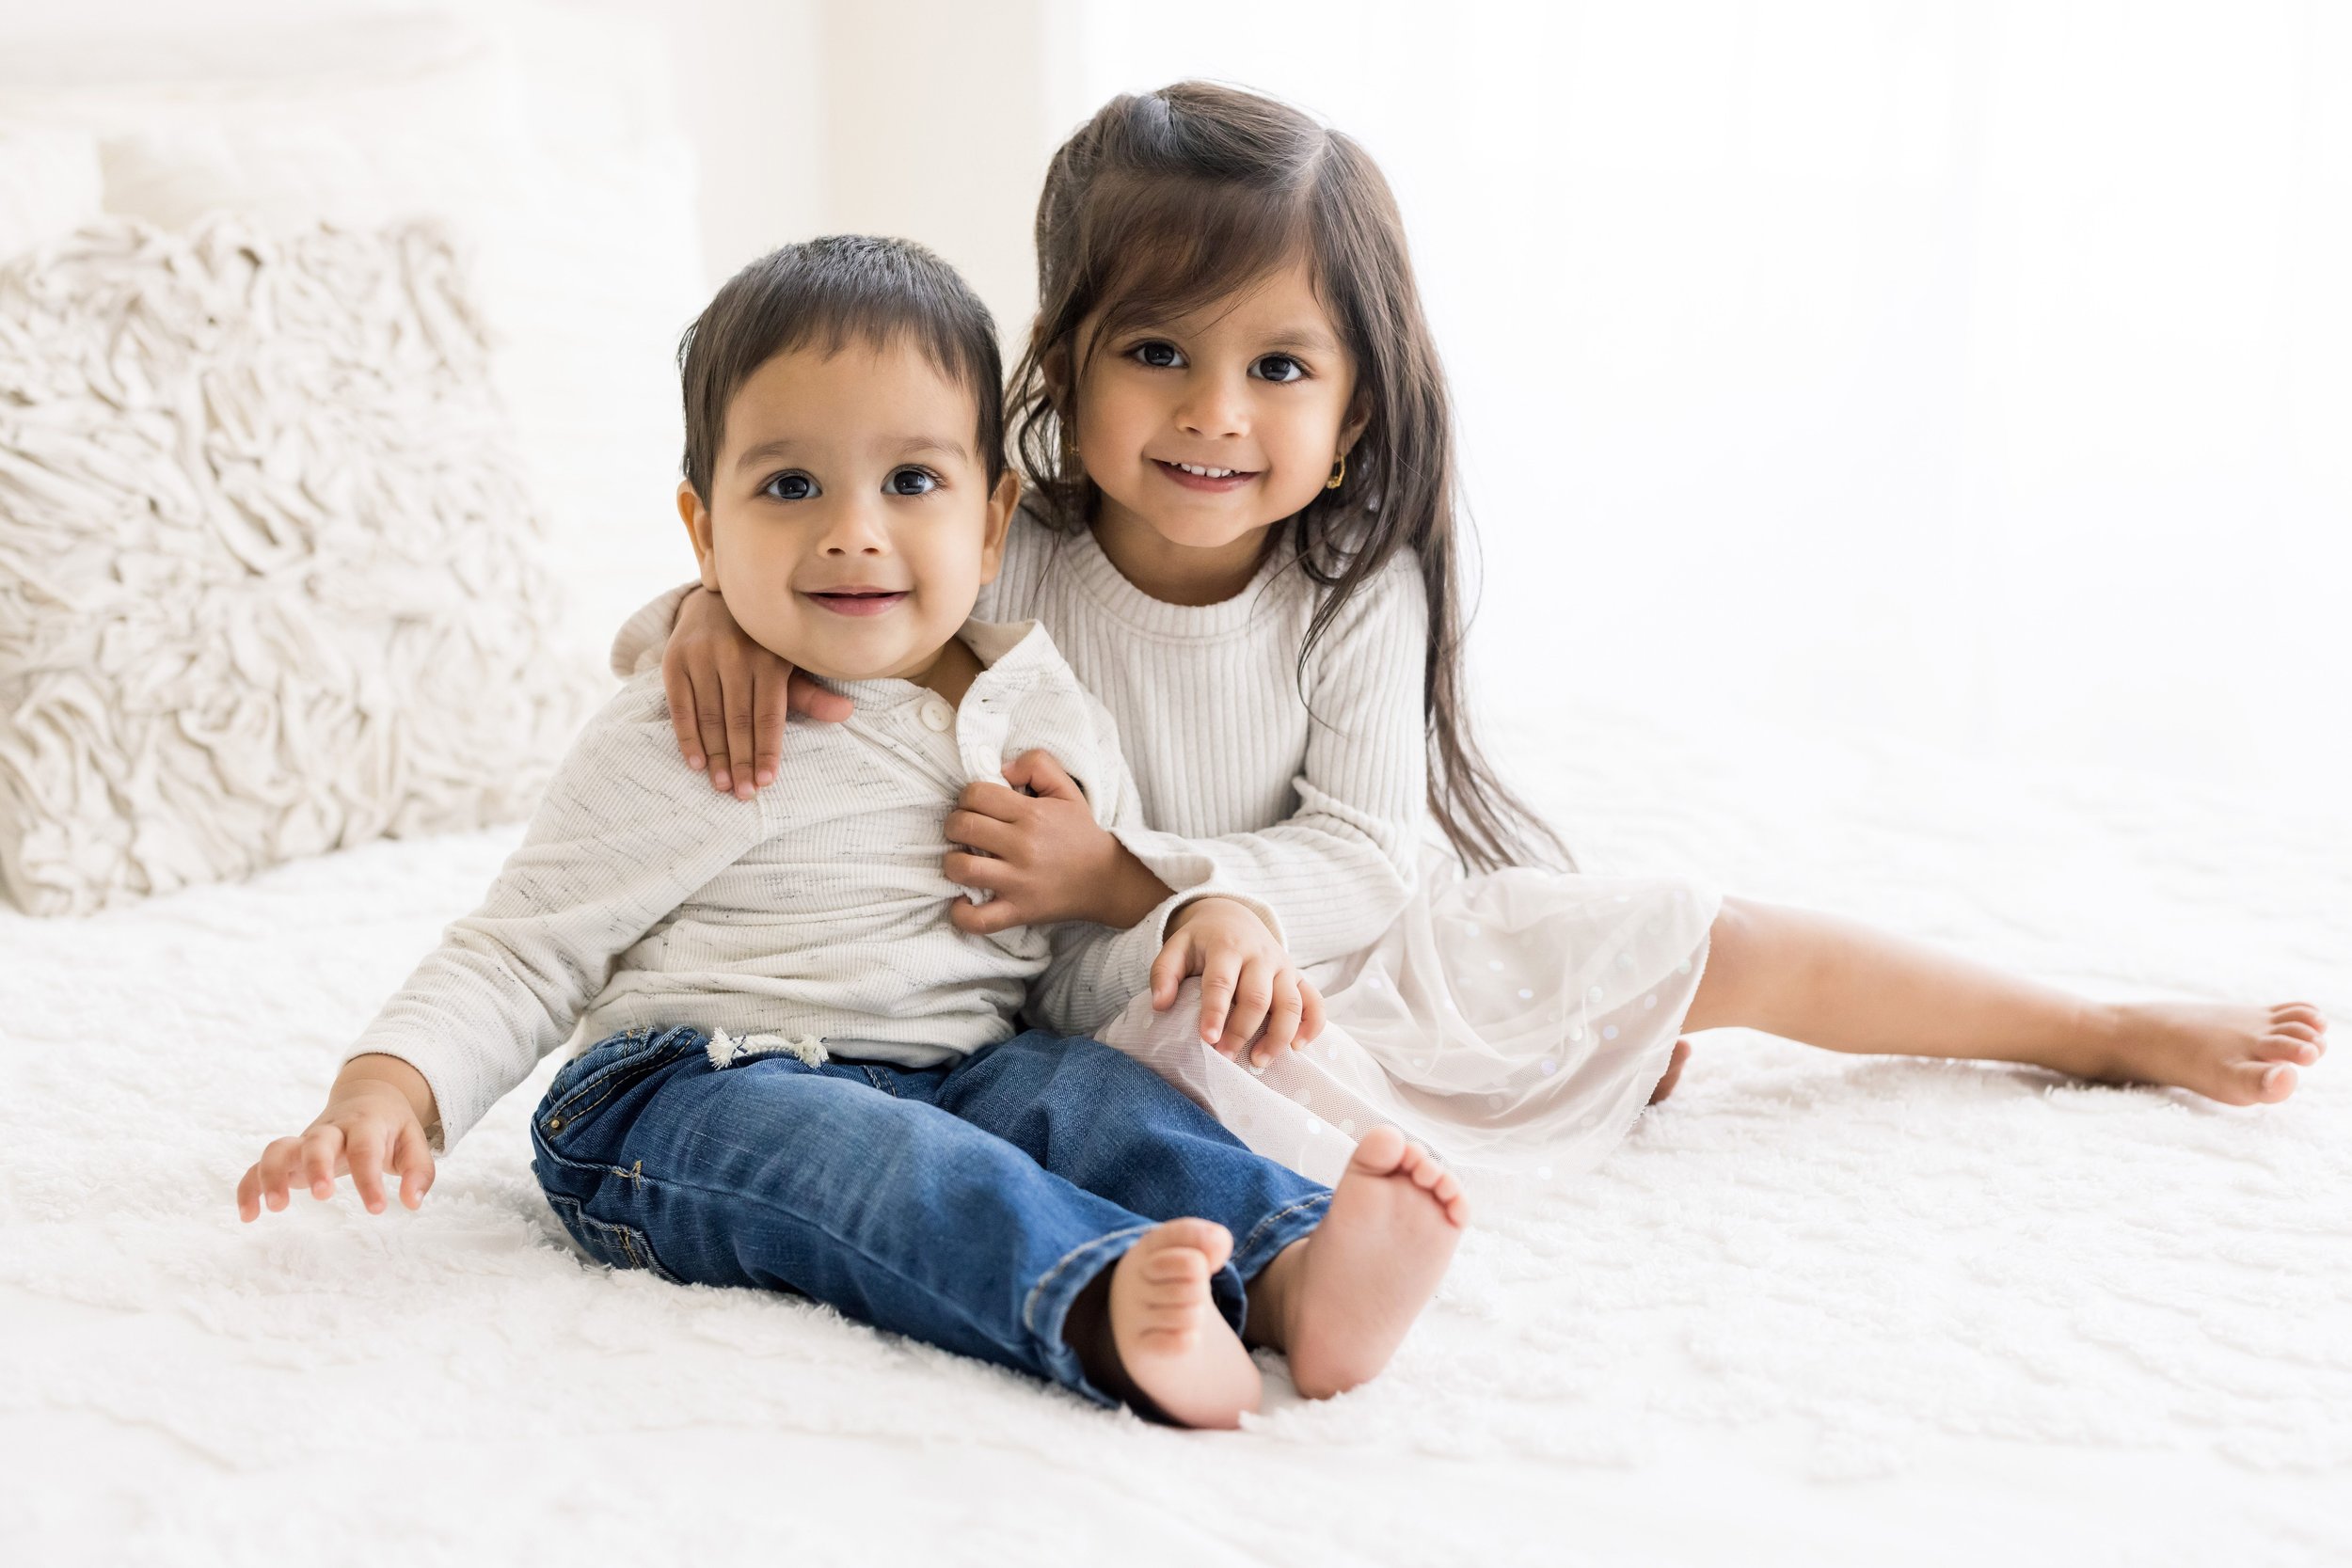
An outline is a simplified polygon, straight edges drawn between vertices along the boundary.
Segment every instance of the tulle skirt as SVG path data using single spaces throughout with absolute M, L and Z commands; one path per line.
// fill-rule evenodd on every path
M 1560 1178 L 1596 1165 L 1622 1138 L 1663 1075 L 1705 964 L 1719 894 L 1688 879 L 1589 877 L 1522 868 L 1466 876 L 1448 854 L 1425 852 L 1412 900 L 1380 941 L 1363 952 L 1309 973 L 1326 996 L 1327 1026 L 1310 1047 L 1284 1053 L 1262 1071 L 1232 1062 L 1200 1042 L 1197 984 L 1189 983 L 1166 1013 L 1139 995 L 1101 1037 L 1152 1067 L 1261 1153 L 1324 1183 L 1335 1182 L 1360 1133 L 1391 1122 L 1457 1166 Z

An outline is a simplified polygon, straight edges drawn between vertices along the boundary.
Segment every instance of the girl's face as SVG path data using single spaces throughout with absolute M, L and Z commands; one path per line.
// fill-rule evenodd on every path
M 1181 319 L 1140 325 L 1096 342 L 1091 318 L 1078 332 L 1074 425 L 1080 461 L 1103 496 L 1100 524 L 1107 532 L 1144 528 L 1169 545 L 1214 551 L 1258 540 L 1267 527 L 1300 511 L 1323 490 L 1334 463 L 1361 432 L 1361 417 L 1352 413 L 1356 370 L 1301 261 L 1294 261 L 1234 297 Z

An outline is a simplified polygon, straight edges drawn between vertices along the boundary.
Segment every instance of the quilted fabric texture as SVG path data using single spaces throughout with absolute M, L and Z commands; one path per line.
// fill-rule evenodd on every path
M 0 268 L 0 871 L 16 904 L 34 914 L 72 914 L 370 839 L 470 828 L 524 815 L 583 712 L 594 677 L 556 650 L 557 594 L 504 416 L 487 382 L 487 341 L 449 239 L 433 225 L 269 233 L 227 214 L 173 234 L 127 219 L 104 219 Z

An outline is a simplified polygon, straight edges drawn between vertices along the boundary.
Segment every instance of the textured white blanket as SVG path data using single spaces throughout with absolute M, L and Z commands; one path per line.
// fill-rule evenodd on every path
M 1238 1437 L 1163 1432 L 784 1299 L 606 1274 L 567 1252 L 528 1174 L 519 1090 L 448 1161 L 423 1211 L 371 1219 L 346 1196 L 238 1227 L 230 1186 L 265 1140 L 310 1116 L 336 1052 L 496 867 L 506 832 L 372 846 L 77 922 L 0 915 L 0 1558 L 12 1562 L 253 1562 L 308 1548 L 407 1563 L 1134 1561 L 1151 1563 L 2340 1562 L 2352 1556 L 2352 850 L 2332 813 L 2074 774 L 2022 778 L 1939 758 L 1671 735 L 1620 716 L 1576 710 L 1500 734 L 1597 869 L 1701 869 L 1733 889 L 1840 908 L 2102 991 L 2309 997 L 2335 1012 L 2339 1048 L 2284 1108 L 2227 1111 L 2167 1092 L 2084 1088 L 2032 1071 L 1831 1056 L 1738 1034 L 1706 1037 L 1678 1094 L 1597 1172 L 1565 1191 L 1489 1186 L 1455 1272 L 1385 1380 L 1323 1407 L 1288 1398 Z

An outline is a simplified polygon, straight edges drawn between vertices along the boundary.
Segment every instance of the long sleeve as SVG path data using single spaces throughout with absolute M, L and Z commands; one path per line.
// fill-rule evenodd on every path
M 1263 830 L 1198 839 L 1140 829 L 1120 832 L 1120 840 L 1147 864 L 1188 866 L 1206 883 L 1235 892 L 1279 911 L 1284 944 L 1303 967 L 1346 957 L 1376 942 L 1408 899 L 1425 807 L 1426 757 L 1422 702 L 1427 619 L 1424 594 L 1412 558 L 1402 557 L 1344 610 L 1314 652 L 1308 691 L 1312 719 L 1303 762 L 1292 786 L 1298 804 L 1291 816 Z M 1126 932 L 1082 926 L 1059 944 L 1047 995 L 1032 1001 L 1032 1012 L 1045 1026 L 1080 1034 L 1099 1026 L 1147 985 L 1168 911 L 1165 908 Z M 1200 716 L 1197 744 L 1216 745 L 1215 715 Z M 1066 980 L 1065 970 L 1085 974 L 1084 1001 Z
M 608 657 L 613 673 L 625 681 L 639 673 L 641 666 L 658 667 L 683 601 L 701 584 L 691 580 L 665 592 L 628 617 L 616 633 Z
M 1036 1024 L 1061 1035 L 1090 1035 L 1121 1009 L 1148 982 L 1150 967 L 1166 941 L 1168 924 L 1180 908 L 1201 897 L 1228 897 L 1251 909 L 1280 942 L 1284 929 L 1276 908 L 1220 877 L 1215 859 L 1175 836 L 1153 833 L 1143 827 L 1139 796 L 1118 744 L 1115 722 L 1107 712 L 1089 699 L 1095 717 L 1093 776 L 1086 784 L 1096 817 L 1173 893 L 1135 926 L 1119 930 L 1085 922 L 1065 922 L 1048 930 L 1053 958 L 1030 989 L 1024 1013 Z
M 659 687 L 641 682 L 618 694 L 589 726 L 558 769 L 521 845 L 501 868 L 482 906 L 449 927 L 439 947 L 424 958 L 345 1056 L 380 1053 L 405 1059 L 426 1078 L 438 1107 L 441 1147 L 453 1146 L 548 1052 L 561 1046 L 611 977 L 616 958 L 761 838 L 764 803 L 718 795 L 679 768 Z

